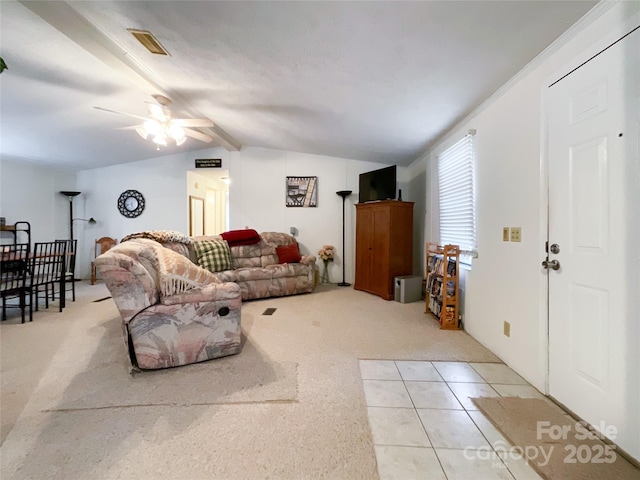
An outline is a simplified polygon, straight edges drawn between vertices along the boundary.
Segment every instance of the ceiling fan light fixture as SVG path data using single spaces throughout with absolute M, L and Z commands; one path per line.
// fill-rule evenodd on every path
M 186 139 L 186 135 L 184 129 L 181 127 L 172 123 L 170 123 L 167 128 L 167 130 L 168 136 L 175 140 L 177 144 L 178 141 Z
M 163 146 L 167 146 L 166 138 L 161 134 L 158 134 L 153 137 L 152 141 L 158 145 L 158 146 L 162 145 Z
M 144 122 L 140 125 L 135 125 L 122 128 L 128 130 L 135 130 L 138 135 L 143 139 L 153 141 L 157 146 L 156 151 L 161 146 L 166 146 L 170 143 L 180 146 L 185 143 L 187 137 L 191 137 L 206 143 L 210 143 L 214 139 L 210 135 L 194 129 L 190 127 L 213 127 L 213 122 L 206 118 L 182 118 L 174 119 L 170 110 L 167 105 L 171 102 L 168 98 L 158 94 L 153 96 L 158 103 L 146 102 L 148 106 L 148 115 L 144 117 L 137 115 L 110 110 L 99 107 L 93 108 L 113 113 L 130 116 L 138 119 Z
M 148 119 L 150 120 L 145 121 L 143 125 L 144 128 L 149 135 L 157 136 L 158 135 L 162 133 L 163 133 L 163 128 L 161 124 L 157 121 L 153 119 Z

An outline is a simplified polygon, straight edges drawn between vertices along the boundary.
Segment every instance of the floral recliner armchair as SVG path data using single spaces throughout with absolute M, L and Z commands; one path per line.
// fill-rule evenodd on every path
M 222 283 L 211 273 L 194 264 L 187 258 L 153 240 L 138 238 L 124 241 L 96 259 L 96 264 L 121 314 L 125 339 L 133 368 L 154 369 L 173 367 L 239 353 L 241 349 L 241 298 L 240 289 L 236 283 Z

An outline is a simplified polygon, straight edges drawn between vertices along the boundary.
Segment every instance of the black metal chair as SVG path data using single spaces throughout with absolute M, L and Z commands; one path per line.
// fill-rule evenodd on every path
M 77 239 L 72 240 L 56 240 L 56 242 L 62 242 L 66 244 L 65 249 L 66 249 L 65 260 L 65 292 L 61 292 L 61 295 L 66 295 L 66 291 L 71 290 L 72 294 L 72 301 L 75 301 L 76 296 L 75 293 L 75 267 L 77 247 Z
M 43 293 L 46 308 L 49 308 L 49 298 L 55 299 L 55 288 L 59 285 L 60 297 L 60 303 L 59 307 L 61 312 L 64 306 L 64 287 L 66 246 L 66 242 L 54 242 L 38 242 L 34 243 L 34 249 L 32 257 L 31 267 L 33 278 L 31 292 L 32 304 L 35 305 L 35 310 L 38 311 L 40 294 Z
M 31 282 L 32 278 L 29 269 L 29 244 L 17 244 L 13 245 L 5 245 L 0 248 L 0 295 L 2 299 L 2 321 L 6 321 L 6 308 L 13 305 L 8 305 L 8 300 L 12 298 L 18 298 L 21 312 L 21 321 L 25 324 L 25 311 L 27 307 L 26 297 L 31 297 Z M 31 299 L 29 302 L 29 321 L 33 320 L 31 304 Z

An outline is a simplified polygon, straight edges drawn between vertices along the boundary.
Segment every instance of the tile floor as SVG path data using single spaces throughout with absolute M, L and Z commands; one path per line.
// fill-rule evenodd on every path
M 512 396 L 544 398 L 539 392 L 504 364 L 489 363 L 367 360 L 359 360 L 368 410 L 368 415 L 381 480 L 439 479 L 456 480 L 480 479 L 485 480 L 501 479 L 518 480 L 540 479 L 536 472 L 514 453 L 509 453 L 509 444 L 476 407 L 469 398 L 483 396 Z

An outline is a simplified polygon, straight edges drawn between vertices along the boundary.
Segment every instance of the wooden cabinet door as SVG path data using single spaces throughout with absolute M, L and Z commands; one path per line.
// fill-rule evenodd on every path
M 413 205 L 405 203 L 396 203 L 393 207 L 393 212 L 389 229 L 390 246 L 389 251 L 389 273 L 392 283 L 395 276 L 411 275 L 413 268 Z
M 372 275 L 372 257 L 374 237 L 374 213 L 372 209 L 358 208 L 357 212 L 356 229 L 356 269 L 354 289 L 370 291 L 370 282 Z
M 380 296 L 389 300 L 390 279 L 389 278 L 389 251 L 390 247 L 389 242 L 390 216 L 390 211 L 388 207 L 380 206 L 376 206 L 373 210 L 374 236 L 373 240 L 372 261 L 372 267 L 370 285 L 370 292 Z M 394 295 L 391 291 L 391 299 Z

